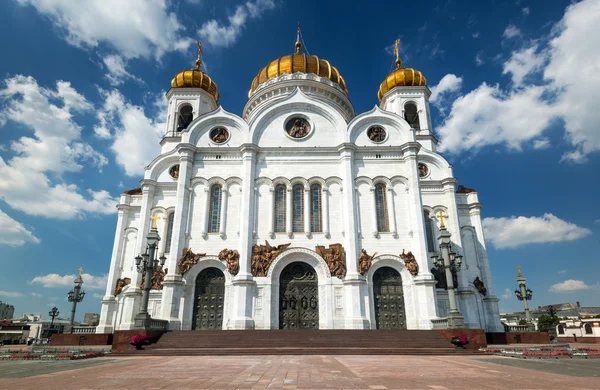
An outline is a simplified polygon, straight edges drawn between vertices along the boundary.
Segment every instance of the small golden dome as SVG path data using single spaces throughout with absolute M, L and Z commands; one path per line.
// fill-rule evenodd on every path
M 399 57 L 398 48 L 401 41 L 397 40 L 395 49 L 397 69 L 391 72 L 380 85 L 378 96 L 380 102 L 385 93 L 398 86 L 426 86 L 426 79 L 420 71 L 412 68 L 406 68 L 401 66 L 401 61 Z
M 200 69 L 202 65 L 201 57 L 202 53 L 202 44 L 198 40 L 198 58 L 196 61 L 196 68 L 180 72 L 171 80 L 171 88 L 200 88 L 211 94 L 214 98 L 217 104 L 219 100 L 219 94 L 217 85 L 209 76 Z
M 249 98 L 259 85 L 272 78 L 275 78 L 283 74 L 292 74 L 297 72 L 314 74 L 321 77 L 325 77 L 337 84 L 348 94 L 345 81 L 338 70 L 326 60 L 321 59 L 314 55 L 309 55 L 300 53 L 302 45 L 300 41 L 300 34 L 298 30 L 298 38 L 295 45 L 297 51 L 293 54 L 284 56 L 270 62 L 258 72 L 257 76 L 253 79 L 248 96 Z

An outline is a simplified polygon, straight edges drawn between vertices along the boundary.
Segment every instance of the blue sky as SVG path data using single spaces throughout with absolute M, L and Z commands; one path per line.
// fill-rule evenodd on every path
M 377 88 L 393 66 L 392 45 L 400 37 L 402 64 L 422 70 L 432 91 L 432 118 L 445 156 L 451 161 L 460 184 L 477 189 L 481 199 L 494 286 L 502 310 L 518 310 L 522 305 L 514 297 L 516 266 L 520 263 L 534 293 L 533 306 L 569 301 L 600 306 L 600 290 L 598 265 L 600 217 L 597 199 L 600 188 L 600 113 L 596 106 L 600 98 L 600 1 L 446 1 L 434 2 L 370 1 L 349 3 L 340 1 L 228 0 L 149 0 L 71 2 L 64 0 L 10 0 L 0 5 L 0 52 L 4 53 L 0 62 L 0 248 L 3 265 L 0 275 L 0 300 L 14 304 L 17 314 L 34 312 L 45 314 L 55 304 L 66 318 L 70 310 L 66 297 L 78 268 L 83 266 L 86 295 L 78 313 L 99 312 L 110 260 L 116 224 L 115 202 L 121 192 L 139 184 L 144 166 L 157 154 L 165 116 L 164 96 L 175 73 L 194 66 L 196 38 L 203 40 L 205 69 L 218 84 L 224 109 L 241 114 L 253 76 L 269 61 L 294 50 L 296 23 L 300 20 L 307 51 L 330 61 L 344 75 L 357 114 L 377 105 Z

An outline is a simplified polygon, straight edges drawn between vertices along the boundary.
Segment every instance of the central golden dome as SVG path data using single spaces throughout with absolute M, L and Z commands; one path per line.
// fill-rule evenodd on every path
M 292 74 L 297 72 L 314 74 L 318 76 L 327 78 L 331 81 L 339 85 L 347 95 L 348 93 L 345 81 L 337 69 L 326 60 L 318 58 L 317 56 L 300 53 L 301 45 L 298 33 L 298 38 L 296 44 L 296 53 L 280 57 L 270 62 L 258 72 L 257 76 L 253 79 L 248 96 L 249 98 L 259 86 L 266 81 L 284 74 Z

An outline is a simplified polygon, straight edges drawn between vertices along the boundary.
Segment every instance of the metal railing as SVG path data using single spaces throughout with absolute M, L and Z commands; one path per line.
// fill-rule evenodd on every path
M 448 318 L 440 318 L 436 319 L 432 319 L 431 321 L 433 325 L 433 329 L 447 329 L 448 327 Z
M 526 332 L 535 331 L 535 327 L 531 325 L 507 325 L 508 331 L 511 332 Z
M 87 326 L 85 327 L 73 327 L 72 332 L 70 333 L 77 334 L 92 334 L 96 333 L 96 327 L 94 326 Z
M 155 319 L 151 319 L 150 324 L 150 329 L 153 330 L 162 330 L 166 331 L 168 328 L 168 322 L 167 320 Z

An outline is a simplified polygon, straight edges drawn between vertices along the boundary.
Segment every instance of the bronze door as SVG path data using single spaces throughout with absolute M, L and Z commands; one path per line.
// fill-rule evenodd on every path
M 307 264 L 302 262 L 296 262 L 285 267 L 280 276 L 280 290 L 279 325 L 280 329 L 319 329 L 318 281 L 315 270 Z
M 373 276 L 373 287 L 376 323 L 377 329 L 406 329 L 406 323 L 402 281 L 400 274 L 392 268 L 388 267 L 382 267 L 377 270 Z
M 194 305 L 192 330 L 222 330 L 224 300 L 225 288 L 225 276 L 219 269 L 213 268 L 209 268 L 202 271 L 197 277 L 196 281 Z

